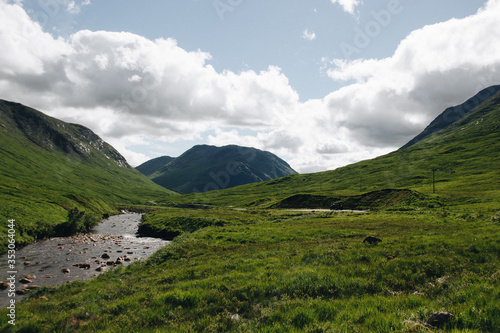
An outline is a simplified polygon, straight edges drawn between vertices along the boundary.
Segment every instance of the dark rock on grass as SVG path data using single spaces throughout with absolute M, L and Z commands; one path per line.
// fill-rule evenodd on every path
M 367 243 L 371 245 L 374 244 L 379 244 L 377 243 L 381 242 L 383 241 L 379 238 L 371 236 L 367 236 L 364 240 L 363 243 Z
M 445 312 L 439 312 L 435 313 L 427 320 L 425 324 L 428 326 L 440 327 L 447 323 L 454 317 L 452 314 Z

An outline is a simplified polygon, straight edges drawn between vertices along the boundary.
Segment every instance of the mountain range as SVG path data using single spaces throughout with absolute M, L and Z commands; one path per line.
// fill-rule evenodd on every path
M 422 194 L 431 196 L 437 193 L 441 198 L 456 203 L 476 202 L 480 197 L 483 202 L 497 202 L 500 181 L 500 86 L 493 86 L 481 92 L 461 105 L 445 110 L 420 134 L 400 149 L 389 154 L 333 170 L 311 174 L 298 174 L 285 162 L 273 154 L 250 148 L 234 146 L 218 147 L 203 145 L 195 146 L 177 158 L 163 157 L 152 160 L 138 167 L 139 172 L 130 166 L 121 154 L 86 127 L 61 121 L 21 104 L 0 100 L 0 216 L 3 220 L 16 219 L 18 246 L 56 233 L 59 225 L 69 224 L 70 211 L 77 209 L 89 217 L 74 223 L 97 221 L 103 216 L 118 213 L 118 207 L 125 205 L 160 205 L 175 201 L 179 203 L 199 202 L 220 205 L 265 207 L 300 206 L 323 207 L 334 200 L 355 205 L 363 200 L 369 208 L 374 206 L 367 201 L 390 202 L 393 206 L 399 200 L 418 201 Z M 7 243 L 6 224 L 0 224 L 0 248 L 4 250 Z M 216 196 L 197 196 L 201 191 L 220 190 Z M 395 193 L 387 190 L 411 190 Z M 385 200 L 378 200 L 378 196 L 387 196 Z M 177 193 L 192 193 L 182 196 Z
M 224 190 L 205 202 L 217 205 L 251 206 L 260 207 L 278 207 L 282 201 L 293 202 L 296 207 L 327 208 L 334 201 L 343 201 L 352 202 L 352 197 L 376 191 L 383 194 L 385 189 L 407 189 L 432 196 L 438 195 L 454 202 L 474 202 L 480 196 L 484 201 L 499 202 L 497 189 L 500 189 L 500 141 L 500 92 L 497 85 L 482 91 L 462 104 L 444 111 L 422 132 L 401 149 L 373 159 L 362 161 L 333 170 L 309 174 L 300 174 Z M 187 195 L 182 200 L 197 200 L 196 195 Z M 311 199 L 312 194 L 324 197 Z M 299 194 L 302 200 L 295 200 Z
M 205 145 L 196 145 L 177 158 L 165 156 L 151 160 L 137 167 L 137 169 L 158 184 L 174 191 L 184 194 L 193 192 L 198 193 L 229 188 L 241 185 L 275 179 L 297 173 L 283 160 L 272 153 L 251 148 L 232 145 L 221 147 Z
M 64 123 L 18 104 L 0 102 L 0 213 L 3 219 L 16 218 L 16 240 L 49 234 L 53 224 L 71 222 L 71 212 L 76 209 L 95 214 L 113 213 L 118 204 L 129 204 L 134 209 L 145 211 L 140 228 L 152 236 L 175 237 L 173 241 L 147 259 L 125 267 L 117 267 L 87 282 L 75 282 L 58 287 L 40 288 L 26 301 L 16 305 L 16 325 L 13 330 L 6 318 L 0 322 L 0 331 L 36 332 L 73 330 L 86 332 L 151 331 L 284 331 L 318 331 L 333 330 L 373 332 L 416 331 L 496 332 L 500 326 L 498 270 L 500 262 L 500 91 L 476 97 L 477 105 L 449 109 L 435 119 L 428 128 L 407 146 L 386 155 L 329 171 L 310 174 L 293 174 L 280 178 L 223 189 L 207 194 L 175 194 L 156 184 L 126 164 L 120 155 L 81 126 Z M 150 176 L 168 168 L 194 168 L 197 160 L 202 166 L 226 149 L 208 146 L 195 146 L 184 159 L 162 158 L 143 167 Z M 241 165 L 231 157 L 228 163 L 208 172 L 207 189 L 228 183 Z M 361 211 L 318 211 L 317 208 L 328 208 L 333 202 L 339 207 Z M 230 145 L 227 155 L 234 156 L 234 150 L 246 151 Z M 3 318 L 13 313 L 11 309 L 0 309 Z M 4 222 L 0 227 L 0 238 L 7 234 Z M 254 155 L 242 153 L 244 163 Z

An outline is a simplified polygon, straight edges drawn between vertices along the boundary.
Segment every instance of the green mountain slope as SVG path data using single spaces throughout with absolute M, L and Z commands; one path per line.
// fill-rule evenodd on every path
M 160 156 L 162 157 L 155 158 L 148 161 L 136 167 L 136 170 L 149 177 L 161 168 L 173 160 L 174 160 L 174 158 L 169 156 Z
M 339 200 L 343 196 L 353 196 L 386 189 L 408 189 L 432 196 L 434 191 L 443 198 L 457 202 L 471 202 L 479 200 L 498 202 L 500 185 L 500 115 L 500 92 L 497 92 L 466 115 L 439 131 L 433 133 L 411 146 L 371 160 L 363 161 L 331 171 L 312 174 L 295 175 L 256 184 L 247 185 L 208 194 L 191 195 L 184 200 L 218 204 L 245 206 L 272 206 L 291 196 L 298 194 L 322 195 L 332 199 L 323 201 Z
M 436 117 L 426 129 L 402 147 L 401 149 L 407 148 L 417 143 L 432 134 L 447 127 L 468 114 L 492 96 L 500 91 L 500 85 L 496 85 L 487 88 L 481 91 L 473 97 L 469 99 L 464 103 L 460 105 L 446 109 L 443 113 Z
M 54 232 L 56 226 L 68 220 L 68 211 L 74 208 L 87 212 L 88 221 L 97 219 L 103 215 L 117 212 L 115 204 L 132 204 L 144 203 L 173 193 L 158 186 L 127 164 L 126 160 L 112 147 L 87 128 L 79 125 L 69 124 L 17 103 L 0 101 L 0 215 L 3 220 L 16 219 L 17 242 L 21 245 Z M 0 249 L 4 249 L 6 242 L 6 223 L 1 223 Z
M 190 149 L 185 153 L 160 167 L 152 174 L 144 173 L 156 183 L 179 193 L 204 192 L 221 189 L 278 178 L 296 173 L 287 163 L 274 154 L 256 149 L 232 145 L 223 147 L 218 147 L 206 145 L 198 145 Z M 138 167 L 140 171 L 149 166 L 156 163 L 156 159 Z

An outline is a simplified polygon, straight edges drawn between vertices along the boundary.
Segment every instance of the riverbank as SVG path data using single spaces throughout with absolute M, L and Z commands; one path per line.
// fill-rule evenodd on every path
M 4 289 L 0 291 L 0 308 L 8 305 L 11 299 L 8 295 L 9 290 L 15 290 L 17 301 L 32 290 L 42 286 L 68 283 L 75 280 L 87 280 L 104 272 L 117 265 L 127 265 L 134 261 L 146 258 L 168 242 L 157 238 L 137 237 L 136 233 L 141 220 L 141 214 L 128 213 L 110 217 L 101 221 L 90 233 L 76 235 L 69 237 L 56 237 L 36 242 L 16 251 L 15 268 L 10 267 L 7 255 L 3 255 L 0 260 L 0 281 L 6 282 L 10 275 L 15 275 L 15 289 L 3 284 Z M 8 274 L 8 272 L 15 272 L 15 274 Z

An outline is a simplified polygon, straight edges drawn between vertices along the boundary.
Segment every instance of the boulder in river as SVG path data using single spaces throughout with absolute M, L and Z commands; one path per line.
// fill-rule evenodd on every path
M 78 267 L 84 269 L 90 269 L 90 264 L 86 263 L 75 263 L 77 264 L 73 264 L 73 266 Z
M 29 285 L 31 286 L 27 286 L 27 289 L 31 290 L 32 289 L 38 289 L 42 287 L 38 285 Z

